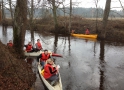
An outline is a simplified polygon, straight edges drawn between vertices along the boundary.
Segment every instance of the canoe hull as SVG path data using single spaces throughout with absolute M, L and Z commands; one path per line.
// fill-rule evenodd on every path
M 27 56 L 38 56 L 42 53 L 44 53 L 44 51 L 40 51 L 36 52 L 24 52 L 24 55 Z M 49 50 L 48 53 L 52 54 L 51 50 L 50 52 Z
M 92 34 L 88 35 L 82 34 L 71 34 L 72 36 L 79 37 L 92 38 L 96 39 L 97 38 L 97 34 Z
M 39 63 L 38 66 L 38 70 L 41 78 L 46 86 L 49 90 L 62 90 L 62 84 L 60 74 L 59 75 L 59 81 L 55 86 L 51 86 L 47 80 L 42 76 L 41 71 L 42 67 Z
M 40 51 L 36 52 L 24 52 L 24 55 L 27 56 L 38 56 L 42 53 L 44 53 L 44 51 Z M 59 54 L 53 53 L 50 51 L 47 52 L 50 53 L 51 56 L 60 57 L 61 57 L 63 56 Z

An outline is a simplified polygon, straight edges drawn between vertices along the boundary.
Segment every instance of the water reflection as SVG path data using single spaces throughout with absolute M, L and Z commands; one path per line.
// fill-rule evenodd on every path
M 96 42 L 94 42 L 94 57 L 96 54 Z
M 6 39 L 7 35 L 7 27 L 3 26 L 2 27 L 2 34 L 5 41 L 7 41 L 7 37 Z M 9 41 L 9 40 L 8 39 L 8 41 Z
M 35 42 L 34 39 L 35 41 L 34 36 L 34 32 L 35 31 L 31 30 L 31 41 L 34 46 Z
M 105 43 L 104 39 L 103 41 L 100 41 L 100 83 L 99 90 L 105 90 L 104 87 L 104 79 L 105 81 L 104 77 L 105 79 L 104 72 L 105 68 L 104 64 L 105 64 L 104 58 L 104 54 L 105 48 L 104 50 Z
M 2 33 L 6 38 L 7 34 L 7 27 L 6 26 L 2 26 Z
M 56 54 L 57 48 L 58 38 L 58 34 L 55 34 L 54 41 L 54 50 L 53 50 Z
M 68 36 L 68 44 L 69 50 L 68 48 L 69 54 L 70 57 L 71 48 L 71 45 L 70 36 Z
M 26 59 L 27 63 L 32 65 L 33 59 L 34 58 L 29 57 L 27 58 Z

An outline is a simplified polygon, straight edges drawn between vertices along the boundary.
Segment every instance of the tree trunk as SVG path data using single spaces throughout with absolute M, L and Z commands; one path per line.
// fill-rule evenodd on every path
M 34 5 L 33 4 L 34 0 L 31 0 L 31 11 L 29 12 L 30 22 L 30 28 L 32 31 L 33 27 L 33 19 L 34 13 L 33 15 L 34 9 Z
M 33 43 L 34 45 L 34 39 L 33 41 L 34 37 L 34 33 L 33 28 L 34 30 L 34 25 L 35 25 L 33 21 L 34 15 L 34 3 L 33 5 L 34 1 L 35 0 L 31 0 L 31 11 L 29 10 L 30 11 L 29 14 L 30 20 L 29 24 L 31 25 L 29 25 L 31 32 L 31 40 Z
M 0 2 L 0 23 L 2 20 L 2 12 L 1 5 L 2 7 L 2 2 Z
M 2 20 L 5 20 L 5 16 L 4 9 L 4 4 L 3 0 L 2 1 Z
M 106 28 L 109 14 L 110 10 L 111 0 L 106 0 L 106 4 L 104 12 L 103 21 L 103 26 L 102 31 L 100 37 L 101 39 L 105 39 L 106 35 Z
M 100 42 L 100 59 L 99 57 L 100 61 L 100 64 L 99 64 L 101 68 L 100 69 L 100 79 L 99 90 L 105 90 L 104 85 L 105 81 L 104 83 L 105 79 L 104 73 L 105 71 L 105 62 L 104 57 L 105 59 L 104 55 L 105 57 L 105 41 L 103 40 L 101 41 Z
M 70 0 L 70 11 L 69 24 L 69 34 L 71 30 L 71 22 L 72 10 L 72 0 Z
M 96 10 L 96 33 L 98 33 L 98 0 L 95 0 Z
M 124 8 L 120 0 L 119 1 L 121 6 L 123 10 L 124 13 Z
M 56 32 L 54 40 L 54 53 L 56 53 L 57 49 L 58 38 L 58 34 Z
M 12 22 L 13 20 L 13 12 L 11 4 L 12 2 L 13 1 L 9 0 L 9 4 L 11 16 Z
M 56 12 L 57 8 L 55 4 L 55 0 L 52 0 L 52 4 L 53 8 L 52 9 L 54 20 L 55 31 L 57 34 L 58 30 L 58 24 Z
M 18 54 L 24 55 L 23 54 L 23 49 L 25 37 L 26 26 L 27 22 L 27 0 L 17 0 L 17 2 L 14 15 L 14 22 L 13 29 L 13 33 L 14 41 L 13 39 L 14 43 L 14 47 Z

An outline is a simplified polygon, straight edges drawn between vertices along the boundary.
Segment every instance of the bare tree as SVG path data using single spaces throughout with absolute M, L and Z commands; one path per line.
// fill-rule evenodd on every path
M 4 9 L 4 4 L 3 0 L 2 1 L 2 19 L 5 20 L 5 16 Z
M 57 7 L 55 4 L 55 0 L 52 0 L 52 8 L 53 6 L 52 10 L 54 19 L 55 29 L 57 32 L 58 27 L 57 14 L 56 15 Z
M 12 4 L 12 0 L 9 0 L 9 4 L 11 16 L 12 22 L 13 20 L 13 15 Z
M 97 26 L 98 22 L 98 4 L 99 0 L 93 0 L 95 1 L 96 11 L 97 12 L 96 17 L 96 34 L 98 31 L 98 26 L 97 28 L 98 24 Z
M 124 8 L 120 0 L 119 1 L 121 6 L 123 10 L 124 13 Z
M 4 9 L 4 1 L 2 0 L 0 0 L 0 20 L 3 21 L 5 20 L 5 16 Z
M 71 30 L 70 31 L 71 27 L 71 22 L 72 10 L 72 0 L 70 0 L 70 11 L 69 24 L 69 34 Z
M 2 21 L 2 9 L 1 8 L 2 2 L 0 2 L 0 21 Z
M 22 55 L 23 55 L 23 50 L 25 35 L 27 20 L 27 0 L 17 0 L 16 5 L 14 16 L 14 21 L 13 30 L 14 44 L 15 51 L 16 50 L 18 51 L 16 52 Z
M 102 31 L 100 37 L 101 39 L 105 39 L 106 35 L 106 28 L 108 20 L 109 12 L 110 12 L 111 0 L 106 0 L 106 4 L 104 12 L 103 18 L 102 22 L 103 20 L 103 26 Z
M 56 12 L 58 7 L 59 7 L 60 4 L 62 4 L 62 1 L 56 0 L 48 0 L 50 6 L 51 6 L 53 7 L 51 8 L 52 10 L 54 21 L 55 31 L 58 32 L 58 27 L 57 14 Z M 52 5 L 50 5 L 50 4 L 51 4 Z
M 34 13 L 35 9 L 34 11 L 34 0 L 31 0 L 30 4 L 31 2 L 31 4 L 28 8 L 28 13 L 30 22 L 29 23 L 30 29 L 34 28 L 33 27 L 33 23 Z

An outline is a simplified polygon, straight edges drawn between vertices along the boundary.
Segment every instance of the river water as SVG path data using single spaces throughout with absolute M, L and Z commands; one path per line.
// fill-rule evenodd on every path
M 64 57 L 53 57 L 57 60 L 55 62 L 60 65 L 60 72 L 63 86 L 63 90 L 124 90 L 124 84 L 123 86 L 124 80 L 124 48 L 123 44 L 114 42 L 108 42 L 91 40 L 87 40 L 82 38 L 70 37 L 59 36 L 58 38 L 57 36 L 50 34 L 39 34 L 36 32 L 33 33 L 34 37 L 35 38 L 30 37 L 32 36 L 29 30 L 28 32 L 27 30 L 25 40 L 25 44 L 29 43 L 28 42 L 28 41 L 32 41 L 33 44 L 36 43 L 36 40 L 39 39 L 41 40 L 43 47 L 43 49 L 48 49 L 54 52 L 62 55 Z M 34 84 L 32 89 L 35 90 L 45 90 L 45 88 L 40 78 L 37 70 L 37 66 L 36 57 L 30 57 L 33 59 L 32 64 L 33 70 L 37 77 L 36 81 Z M 12 28 L 10 27 L 7 28 L 7 30 L 3 30 L 1 26 L 0 29 L 0 37 L 1 41 L 5 44 L 11 39 L 13 38 L 12 35 Z

